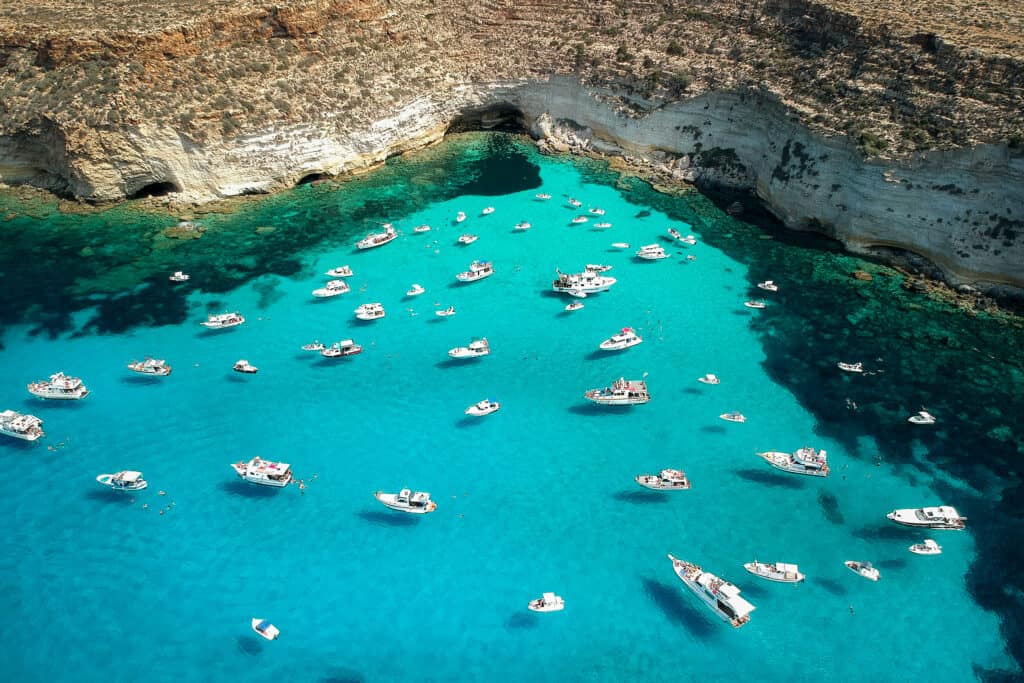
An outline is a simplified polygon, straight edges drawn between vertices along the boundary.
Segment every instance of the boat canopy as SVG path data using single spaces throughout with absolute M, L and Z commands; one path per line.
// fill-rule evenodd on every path
M 410 501 L 414 503 L 426 504 L 430 499 L 430 494 L 426 492 L 417 492 L 411 495 Z
M 117 479 L 124 482 L 133 483 L 137 481 L 142 478 L 142 473 L 138 471 L 124 471 L 119 473 L 114 477 Z
M 787 572 L 798 573 L 798 565 L 779 562 L 775 564 L 778 571 Z
M 544 592 L 543 595 L 543 600 L 545 604 L 554 604 L 556 601 L 556 597 L 555 593 L 551 592 Z
M 262 631 L 273 625 L 267 620 L 263 620 L 257 625 L 257 629 Z

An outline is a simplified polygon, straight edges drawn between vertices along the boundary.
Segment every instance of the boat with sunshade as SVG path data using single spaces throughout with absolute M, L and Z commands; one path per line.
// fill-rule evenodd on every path
M 267 640 L 277 640 L 280 634 L 279 629 L 267 620 L 259 618 L 253 618 L 251 621 L 251 626 L 254 632 Z
M 531 611 L 540 612 L 552 612 L 564 610 L 564 602 L 563 598 L 551 592 L 544 592 L 542 597 L 529 602 L 528 607 Z
M 415 492 L 407 488 L 402 488 L 399 493 L 389 493 L 378 491 L 374 493 L 375 498 L 387 507 L 394 510 L 412 514 L 424 514 L 432 512 L 437 508 L 436 503 L 430 499 L 430 494 L 426 492 Z
M 749 622 L 751 613 L 756 607 L 741 597 L 741 591 L 736 586 L 690 562 L 678 559 L 669 553 L 668 558 L 672 561 L 674 570 L 681 581 L 717 615 L 723 620 L 738 628 Z
M 32 415 L 19 413 L 10 409 L 0 412 L 0 434 L 27 441 L 35 441 L 45 436 L 41 426 L 43 422 L 40 418 Z
M 656 490 L 687 490 L 691 488 L 690 482 L 683 471 L 679 469 L 664 469 L 658 474 L 642 474 L 635 477 L 635 481 L 640 485 L 646 488 Z
M 754 560 L 753 562 L 745 563 L 744 568 L 749 572 L 764 579 L 777 582 L 788 583 L 797 583 L 805 580 L 805 575 L 799 571 L 797 564 L 792 564 L 779 562 L 771 563 L 764 563 Z
M 62 400 L 80 400 L 90 393 L 80 378 L 68 376 L 62 372 L 58 372 L 50 376 L 49 380 L 41 380 L 27 384 L 27 391 L 34 396 L 45 399 Z
M 96 477 L 97 482 L 110 488 L 116 491 L 137 491 L 145 489 L 148 485 L 141 472 L 137 471 L 121 471 L 111 474 L 101 474 Z
M 651 399 L 645 380 L 626 380 L 621 377 L 610 386 L 592 389 L 585 392 L 584 398 L 598 404 L 613 406 L 638 405 L 648 403 Z
M 383 231 L 369 234 L 364 238 L 356 243 L 356 248 L 360 250 L 365 250 L 382 246 L 392 241 L 398 237 L 398 233 L 391 224 L 385 222 Z

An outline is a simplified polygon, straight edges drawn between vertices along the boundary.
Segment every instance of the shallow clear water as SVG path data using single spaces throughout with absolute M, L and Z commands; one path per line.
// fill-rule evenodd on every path
M 909 300 L 892 277 L 856 284 L 845 275 L 862 262 L 812 246 L 760 240 L 761 230 L 719 213 L 705 198 L 670 198 L 590 164 L 543 158 L 511 137 L 468 136 L 339 187 L 323 184 L 257 202 L 233 215 L 203 217 L 210 230 L 200 241 L 174 242 L 158 236 L 168 220 L 121 210 L 88 217 L 16 216 L 4 223 L 4 280 L 23 304 L 7 311 L 0 359 L 0 406 L 41 416 L 48 436 L 37 445 L 0 441 L 11 474 L 0 481 L 0 509 L 9 524 L 0 570 L 5 680 L 228 680 L 244 670 L 246 680 L 486 680 L 717 680 L 756 676 L 773 680 L 970 680 L 994 669 L 1016 672 L 998 616 L 978 605 L 992 585 L 979 578 L 979 554 L 1007 524 L 993 507 L 1017 476 L 1004 468 L 1018 445 L 1020 369 L 1003 344 L 1022 339 L 1019 329 Z M 735 582 L 758 610 L 739 631 L 718 620 L 674 577 L 669 551 Z M 593 262 L 612 264 L 619 284 L 567 315 L 565 298 L 548 292 L 556 267 L 572 273 Z M 953 503 L 972 519 L 968 532 L 914 532 L 886 522 L 891 508 Z M 809 445 L 828 449 L 834 475 L 823 481 L 775 473 L 753 453 Z M 227 465 L 257 455 L 290 462 L 308 489 L 267 490 L 240 483 Z M 582 399 L 583 390 L 645 375 L 654 401 L 631 409 L 597 409 Z M 83 377 L 93 393 L 82 402 L 55 404 L 28 398 L 23 384 L 60 370 Z M 404 486 L 430 491 L 440 508 L 422 519 L 386 511 L 371 494 Z M 763 582 L 742 570 L 753 559 L 798 563 L 809 579 L 798 587 Z M 670 494 L 645 491 L 632 477 L 666 467 L 685 468 L 694 489 Z M 96 485 L 95 475 L 127 468 L 143 470 L 151 488 L 132 497 Z M 327 269 L 347 263 L 354 269 L 350 293 L 323 302 L 309 296 Z M 298 349 L 304 342 L 350 338 L 366 347 L 358 357 L 330 362 Z M 403 236 L 380 249 L 356 253 L 352 244 L 383 219 L 395 222 Z M 168 359 L 175 372 L 161 381 L 138 378 L 123 367 L 146 354 Z M 637 328 L 645 343 L 622 353 L 597 352 L 597 344 L 626 324 Z M 237 330 L 211 333 L 198 326 L 207 311 L 240 310 L 249 320 Z M 940 362 L 953 353 L 984 359 L 940 377 L 917 368 L 922 354 Z M 477 361 L 451 362 L 445 352 L 485 335 L 494 353 Z M 453 277 L 476 258 L 493 259 L 496 275 L 462 286 Z M 525 603 L 550 589 L 566 598 L 562 614 L 534 615 Z M 762 312 L 741 306 L 767 276 L 781 284 Z M 650 264 L 631 258 L 636 246 L 660 241 L 674 257 Z M 571 217 L 599 205 L 613 229 L 568 225 Z M 875 585 L 843 567 L 846 559 L 872 560 L 884 577 Z M 283 632 L 267 644 L 249 630 L 250 617 L 269 617 Z M 503 402 L 499 413 L 476 420 L 462 410 L 486 396 Z M 361 324 L 351 311 L 371 300 L 384 303 L 386 319 Z M 904 421 L 924 403 L 940 417 L 936 429 L 915 428 Z M 929 535 L 944 545 L 939 557 L 911 556 L 906 547 Z M 836 360 L 862 360 L 883 374 L 844 377 Z M 663 240 L 670 225 L 698 236 L 688 249 Z M 48 286 L 52 262 L 91 246 Z M 984 456 L 964 466 L 960 445 L 986 445 Z M 192 283 L 173 287 L 165 276 L 179 267 L 193 274 Z M 261 369 L 254 377 L 229 370 L 243 356 Z M 742 410 L 747 424 L 724 423 L 718 414 Z M 414 281 L 428 290 L 415 300 L 402 295 Z M 473 246 L 454 244 L 463 231 L 481 235 Z M 723 378 L 717 387 L 694 381 L 708 371 Z M 458 315 L 442 320 L 432 312 L 451 303 Z M 968 398 L 987 392 L 997 399 L 982 408 Z M 947 381 L 963 373 L 960 403 Z M 582 211 L 566 206 L 566 195 L 585 201 Z M 982 384 L 990 374 L 1013 381 Z

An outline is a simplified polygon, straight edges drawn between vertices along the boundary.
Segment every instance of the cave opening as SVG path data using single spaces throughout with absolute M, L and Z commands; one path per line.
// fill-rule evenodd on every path
M 483 131 L 495 131 L 519 134 L 528 132 L 524 114 L 519 108 L 507 103 L 497 103 L 477 109 L 473 109 L 464 111 L 454 118 L 448 127 L 446 133 L 453 133 Z
M 306 175 L 300 178 L 295 185 L 300 186 L 314 183 L 314 182 L 328 179 L 329 176 L 325 173 L 321 172 L 315 172 Z
M 168 181 L 162 181 L 145 185 L 130 195 L 129 199 L 137 199 L 151 197 L 162 197 L 174 193 L 180 192 L 181 188 L 176 183 Z

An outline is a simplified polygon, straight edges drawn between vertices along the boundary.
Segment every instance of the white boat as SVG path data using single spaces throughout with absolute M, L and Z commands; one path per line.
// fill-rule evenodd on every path
M 676 469 L 664 469 L 658 474 L 642 474 L 635 477 L 635 481 L 640 485 L 646 488 L 657 490 L 687 490 L 691 488 L 691 484 L 683 471 Z
M 489 261 L 474 260 L 470 265 L 468 270 L 457 274 L 456 279 L 460 282 L 474 282 L 490 276 L 494 274 L 493 264 Z
M 524 222 L 517 223 L 513 228 L 518 231 L 523 231 L 528 230 L 533 226 L 528 222 L 522 221 Z
M 601 229 L 605 229 L 610 228 L 614 225 L 610 222 L 598 222 L 593 225 L 594 228 Z
M 439 317 L 446 317 L 451 316 L 456 314 L 455 306 L 449 306 L 448 308 L 440 310 L 435 311 L 435 315 Z
M 5 410 L 0 413 L 0 434 L 9 436 L 27 441 L 35 441 L 45 435 L 41 427 L 43 421 L 32 415 L 19 413 L 12 410 Z
M 385 311 L 381 303 L 366 303 L 361 305 L 354 310 L 355 317 L 360 320 L 368 321 L 383 318 L 385 315 Z
M 660 245 L 653 244 L 643 246 L 635 253 L 636 257 L 645 260 L 658 260 L 668 258 L 670 257 Z
M 79 378 L 68 376 L 62 372 L 58 372 L 50 376 L 49 380 L 41 380 L 27 384 L 28 392 L 37 397 L 45 399 L 68 400 L 79 400 L 88 395 L 89 391 Z
M 279 636 L 279 629 L 268 621 L 260 618 L 253 618 L 251 621 L 251 628 L 260 636 L 268 640 L 276 640 Z
M 924 528 L 961 530 L 965 528 L 966 517 L 960 516 L 956 509 L 950 506 L 935 506 L 915 509 L 900 509 L 894 510 L 886 515 L 889 520 L 901 525 Z
M 536 612 L 552 612 L 564 610 L 564 602 L 563 598 L 551 592 L 544 592 L 542 597 L 531 601 L 527 604 L 529 609 Z
M 247 374 L 254 374 L 258 372 L 258 368 L 252 365 L 246 359 L 239 359 L 234 365 L 232 369 L 236 372 Z
M 627 249 L 630 247 L 629 243 L 623 242 L 617 242 L 611 244 L 611 247 L 618 249 Z
M 930 425 L 936 423 L 936 418 L 928 412 L 924 410 L 921 410 L 915 415 L 908 418 L 908 422 L 921 425 Z
M 429 232 L 431 230 L 431 226 L 424 224 L 413 228 L 413 232 L 418 234 L 423 233 Z
M 572 302 L 567 304 L 564 309 L 566 312 L 570 312 L 578 310 L 584 308 L 584 304 L 581 302 Z
M 494 213 L 495 209 L 494 207 L 486 207 L 481 211 L 481 215 L 489 215 L 493 213 Z
M 761 289 L 766 291 L 777 292 L 779 287 L 771 280 L 767 280 L 757 284 L 757 287 Z
M 583 397 L 598 404 L 616 406 L 645 404 L 651 400 L 645 381 L 641 380 L 627 380 L 620 378 L 609 387 L 597 388 L 586 391 Z
M 719 416 L 721 420 L 722 419 L 727 421 L 740 423 L 744 423 L 746 420 L 745 416 L 737 411 L 732 411 L 730 412 L 724 413 Z
M 682 582 L 722 619 L 738 628 L 750 621 L 750 613 L 756 608 L 740 596 L 741 590 L 734 585 L 708 572 L 703 571 L 698 565 L 680 560 L 669 553 L 668 558 L 672 561 L 674 570 Z
M 783 452 L 760 452 L 756 454 L 775 468 L 791 473 L 824 477 L 828 476 L 830 471 L 827 461 L 827 450 L 817 450 L 811 447 L 802 447 L 791 454 Z
M 389 508 L 395 510 L 413 514 L 425 514 L 434 511 L 437 507 L 436 503 L 430 499 L 430 494 L 425 492 L 414 492 L 407 488 L 403 488 L 398 494 L 378 491 L 374 493 L 376 499 Z
M 589 218 L 586 216 L 579 215 L 570 220 L 571 224 L 582 224 L 588 222 Z
M 293 476 L 288 463 L 268 461 L 257 456 L 247 462 L 234 462 L 231 466 L 239 477 L 248 482 L 263 485 L 277 487 L 284 487 L 292 481 Z
M 467 347 L 458 347 L 448 350 L 448 356 L 454 359 L 463 359 L 481 357 L 490 354 L 489 344 L 486 338 L 472 341 Z
M 333 278 L 348 277 L 352 276 L 353 273 L 351 268 L 347 265 L 343 265 L 332 269 L 325 272 L 326 275 Z
M 854 561 L 845 561 L 844 563 L 850 570 L 871 581 L 878 581 L 880 578 L 880 572 L 869 562 Z
M 378 247 L 388 243 L 397 238 L 398 234 L 391 224 L 384 224 L 384 231 L 377 233 L 370 233 L 363 239 L 357 242 L 356 246 L 358 250 L 363 250 Z
M 705 384 L 714 385 L 720 384 L 720 379 L 714 374 L 709 373 L 704 376 L 699 378 L 696 380 Z
M 764 563 L 754 560 L 753 562 L 745 563 L 744 568 L 749 572 L 767 580 L 785 583 L 797 583 L 805 579 L 805 575 L 799 571 L 797 565 L 779 562 L 771 563 Z
M 535 199 L 539 200 L 544 201 L 548 200 L 552 198 L 552 195 L 544 193 L 539 193 L 535 195 Z
M 749 308 L 756 309 L 763 309 L 767 306 L 763 301 L 753 300 L 748 301 L 744 302 L 744 306 Z
M 587 264 L 585 267 L 585 271 L 597 273 L 602 273 L 610 270 L 614 267 L 610 265 L 598 264 Z
M 467 245 L 472 243 L 478 240 L 479 236 L 472 234 L 467 233 L 461 235 L 457 240 L 459 244 Z
M 575 208 L 578 208 L 582 206 L 582 202 L 573 198 L 568 198 L 567 203 L 571 206 Z
M 863 373 L 863 367 L 861 362 L 853 363 L 838 362 L 837 365 L 838 368 L 846 372 L 857 373 Z
M 313 290 L 312 295 L 318 298 L 326 298 L 335 296 L 349 292 L 350 288 L 348 284 L 344 280 L 338 279 L 327 282 L 324 287 Z
M 127 367 L 131 370 L 140 374 L 156 376 L 166 376 L 171 373 L 172 367 L 166 364 L 165 360 L 147 357 L 142 361 L 132 361 Z
M 933 539 L 926 539 L 922 542 L 909 546 L 908 550 L 913 553 L 923 555 L 936 555 L 941 554 L 942 550 L 941 546 L 936 543 Z
M 456 216 L 455 223 L 460 223 L 467 219 L 465 218 L 467 217 L 465 213 L 461 211 L 459 211 Z
M 677 230 L 673 228 L 668 228 L 668 232 L 670 236 L 677 240 L 682 239 L 682 234 Z
M 301 347 L 303 351 L 322 351 L 326 348 L 325 345 L 317 340 L 314 340 L 314 342 L 306 344 Z
M 495 412 L 500 409 L 500 403 L 491 399 L 485 399 L 469 407 L 464 411 L 466 415 L 475 416 L 485 416 Z
M 696 239 L 694 235 L 687 235 L 678 239 L 678 241 L 684 244 L 691 245 L 696 245 Z
M 643 339 L 637 335 L 631 327 L 623 327 L 620 332 L 607 339 L 600 343 L 599 350 L 612 351 L 622 350 L 642 343 Z
M 590 208 L 588 212 L 594 215 L 601 216 L 602 216 L 606 213 L 604 209 L 598 208 Z
M 148 484 L 143 477 L 142 473 L 138 471 L 121 471 L 111 474 L 102 474 L 96 477 L 96 481 L 117 491 L 138 491 L 147 488 Z
M 588 294 L 583 291 L 574 289 L 564 292 L 576 298 L 587 298 Z
M 417 296 L 425 292 L 425 290 L 420 284 L 414 283 L 409 290 L 406 291 L 406 296 L 409 297 Z
M 182 271 L 175 271 L 169 278 L 170 281 L 178 283 L 185 282 L 189 280 L 190 276 Z
M 351 339 L 347 339 L 335 343 L 328 347 L 320 351 L 322 357 L 329 358 L 335 358 L 356 355 L 363 351 L 363 347 L 357 344 Z
M 207 321 L 200 323 L 205 327 L 209 329 L 226 329 L 240 325 L 245 322 L 245 318 L 236 311 L 231 313 L 227 313 L 215 315 L 209 315 Z
M 577 297 L 577 292 L 585 294 L 607 291 L 617 282 L 616 278 L 591 271 L 585 271 L 581 273 L 566 274 L 556 270 L 558 276 L 552 283 L 552 288 L 554 292 L 568 293 Z

